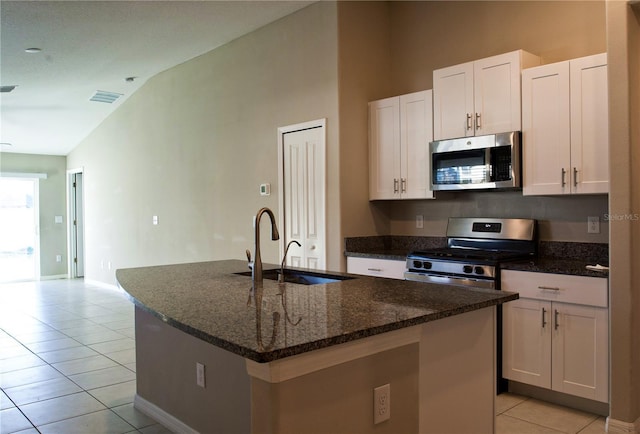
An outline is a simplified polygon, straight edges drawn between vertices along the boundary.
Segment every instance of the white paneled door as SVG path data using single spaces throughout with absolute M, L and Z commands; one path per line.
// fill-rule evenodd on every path
M 325 149 L 325 122 L 323 120 L 279 128 L 279 139 L 282 170 L 281 195 L 281 221 L 283 237 L 282 252 L 284 255 L 284 247 L 291 241 L 298 241 L 302 247 L 292 244 L 287 256 L 287 265 L 324 270 L 326 266 L 325 214 L 326 180 Z

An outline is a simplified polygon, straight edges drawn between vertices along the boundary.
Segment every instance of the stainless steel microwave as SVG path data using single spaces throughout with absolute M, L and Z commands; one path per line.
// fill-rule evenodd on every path
M 431 185 L 432 190 L 499 189 L 521 188 L 521 132 L 512 132 L 481 136 L 435 141 L 430 143 Z

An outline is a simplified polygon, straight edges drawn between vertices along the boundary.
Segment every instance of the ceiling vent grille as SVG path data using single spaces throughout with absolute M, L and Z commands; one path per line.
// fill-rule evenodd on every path
M 0 86 L 0 93 L 8 93 L 13 91 L 18 86 L 16 85 L 3 85 L 5 86 Z
M 102 91 L 96 91 L 96 92 L 90 99 L 90 101 L 97 102 L 109 103 L 110 104 L 114 102 L 124 94 L 118 94 L 118 93 Z

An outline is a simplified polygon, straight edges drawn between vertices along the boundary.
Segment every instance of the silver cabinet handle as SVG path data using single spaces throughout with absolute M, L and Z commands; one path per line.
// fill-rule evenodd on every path
M 467 130 L 471 130 L 472 126 L 471 120 L 472 117 L 470 113 L 468 113 L 467 112 L 466 117 Z
M 561 176 L 561 184 L 563 188 L 566 184 L 565 178 L 566 172 L 567 171 L 563 168 L 562 167 Z
M 481 115 L 480 113 L 476 113 L 475 116 L 476 129 L 480 129 L 481 127 Z
M 394 193 L 398 193 L 399 191 L 399 184 L 398 179 L 394 178 Z
M 554 312 L 554 330 L 557 330 L 559 325 L 558 322 L 558 317 L 559 313 L 557 309 L 555 309 Z
M 545 328 L 546 324 L 547 324 L 546 319 L 546 309 L 544 308 L 542 308 L 542 328 Z
M 577 177 L 578 175 L 578 171 L 576 167 L 573 168 L 574 188 L 578 186 L 578 181 Z
M 558 287 L 539 286 L 538 286 L 538 289 L 545 290 L 560 291 L 560 288 Z
M 406 186 L 407 182 L 406 178 L 401 178 L 401 192 L 404 193 L 406 192 Z
M 383 269 L 375 268 L 367 268 L 368 271 L 381 272 L 382 270 Z

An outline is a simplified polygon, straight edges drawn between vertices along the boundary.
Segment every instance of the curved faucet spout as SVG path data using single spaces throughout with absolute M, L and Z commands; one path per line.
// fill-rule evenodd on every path
M 285 249 L 285 251 L 281 264 L 280 273 L 278 281 L 281 283 L 285 282 L 284 281 L 284 270 L 287 254 L 289 249 L 291 245 L 295 243 L 299 247 L 301 247 L 301 245 L 298 241 L 294 240 L 291 240 L 287 245 Z
M 275 241 L 279 239 L 279 235 L 275 220 L 275 217 L 272 211 L 266 207 L 260 209 L 256 215 L 254 235 L 255 250 L 252 271 L 252 277 L 254 284 L 258 284 L 261 285 L 263 280 L 260 247 L 260 222 L 263 214 L 265 213 L 269 216 L 271 223 L 271 239 Z

